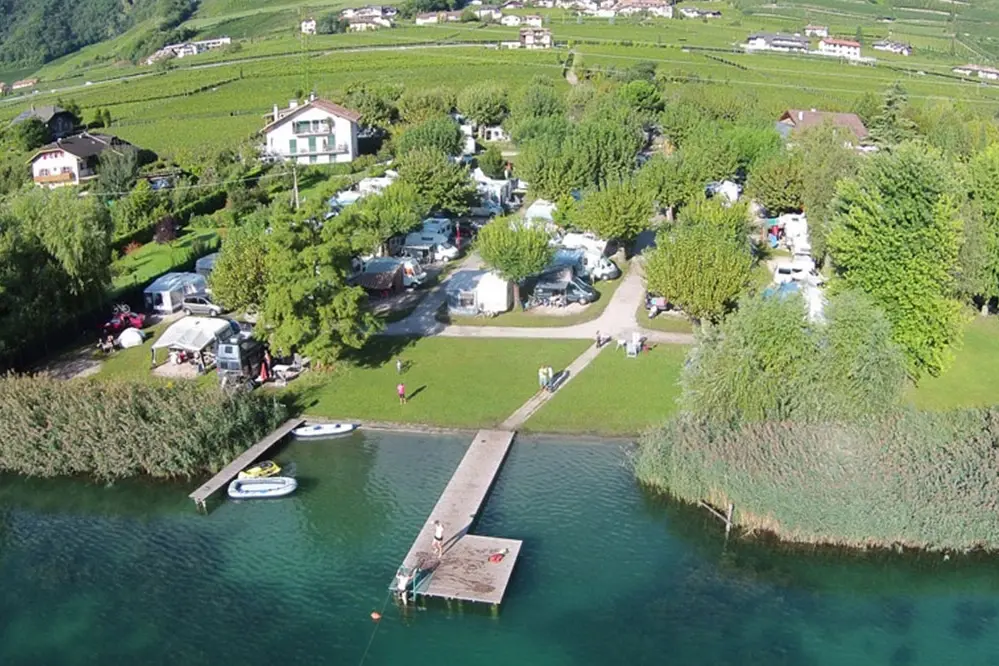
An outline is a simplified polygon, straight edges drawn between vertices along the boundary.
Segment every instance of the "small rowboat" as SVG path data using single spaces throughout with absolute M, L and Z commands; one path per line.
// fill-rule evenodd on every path
M 295 437 L 302 438 L 326 438 L 339 436 L 347 434 L 355 430 L 358 425 L 351 423 L 328 423 L 322 424 L 303 426 L 293 429 L 292 433 Z
M 269 477 L 267 478 L 259 478 L 237 479 L 229 484 L 227 492 L 229 497 L 235 499 L 251 499 L 284 497 L 294 492 L 297 487 L 296 479 L 289 477 Z

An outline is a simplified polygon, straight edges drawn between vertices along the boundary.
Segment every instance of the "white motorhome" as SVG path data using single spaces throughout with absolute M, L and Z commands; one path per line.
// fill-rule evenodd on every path
M 427 234 L 436 234 L 441 235 L 447 238 L 453 238 L 455 235 L 455 227 L 451 219 L 440 217 L 434 217 L 423 220 L 422 225 L 422 233 Z
M 565 234 L 562 238 L 558 240 L 558 245 L 571 249 L 585 249 L 602 255 L 606 254 L 608 246 L 608 241 L 599 238 L 594 234 L 589 232 L 581 233 L 571 232 Z
M 450 313 L 458 315 L 473 315 L 482 313 L 491 315 L 509 311 L 513 304 L 513 286 L 511 282 L 500 277 L 496 273 L 479 270 L 470 270 L 464 269 L 457 272 L 448 280 L 446 289 L 447 305 Z
M 572 266 L 577 274 L 585 275 L 593 281 L 611 279 L 615 279 L 620 276 L 621 272 L 618 266 L 603 254 L 584 248 L 563 248 L 557 248 L 552 261 L 547 269 L 562 266 Z
M 451 244 L 448 238 L 440 234 L 426 233 L 421 231 L 408 234 L 405 241 L 404 250 L 424 263 L 445 260 L 451 260 L 457 258 L 459 252 L 457 248 Z

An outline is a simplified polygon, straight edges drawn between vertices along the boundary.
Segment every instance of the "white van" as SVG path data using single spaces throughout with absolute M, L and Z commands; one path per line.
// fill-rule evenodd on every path
M 455 237 L 455 228 L 453 222 L 448 218 L 427 218 L 422 223 L 422 229 L 424 234 L 439 234 L 449 239 Z
M 368 261 L 364 264 L 363 272 L 368 273 L 379 273 L 391 270 L 396 266 L 402 266 L 403 272 L 403 285 L 406 287 L 416 287 L 421 285 L 427 280 L 427 275 L 425 271 L 418 261 L 408 257 L 398 258 L 384 257 L 382 258 L 375 258 Z
M 451 260 L 457 258 L 459 252 L 458 248 L 451 244 L 448 238 L 442 234 L 419 232 L 407 234 L 405 244 L 405 248 L 428 248 L 432 254 L 434 260 Z
M 557 243 L 563 247 L 573 249 L 583 249 L 605 255 L 607 250 L 608 242 L 599 238 L 594 234 L 589 232 L 581 233 L 571 232 L 565 234 Z

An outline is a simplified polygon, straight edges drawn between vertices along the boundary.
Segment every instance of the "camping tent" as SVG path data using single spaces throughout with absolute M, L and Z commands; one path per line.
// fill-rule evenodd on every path
M 118 346 L 124 349 L 142 345 L 145 339 L 143 334 L 140 330 L 133 327 L 131 327 L 124 330 L 119 336 L 117 340 Z
M 512 307 L 513 297 L 512 284 L 494 273 L 481 270 L 458 270 L 447 282 L 446 294 L 449 313 L 460 315 L 472 315 L 480 313 L 494 313 L 506 312 Z
M 179 320 L 169 327 L 152 346 L 153 351 L 163 348 L 182 350 L 193 353 L 197 353 L 212 345 L 219 340 L 224 340 L 239 333 L 239 326 L 234 322 L 221 318 L 188 316 Z
M 144 290 L 146 307 L 148 311 L 168 314 L 179 310 L 182 306 L 184 296 L 193 294 L 204 293 L 207 285 L 204 276 L 197 273 L 168 273 L 158 278 Z

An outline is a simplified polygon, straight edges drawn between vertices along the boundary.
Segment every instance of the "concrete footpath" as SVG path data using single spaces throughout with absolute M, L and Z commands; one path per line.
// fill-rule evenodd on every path
M 513 431 L 519 429 L 527 420 L 553 397 L 556 392 L 541 390 L 533 396 L 500 425 L 500 429 Z M 582 354 L 573 361 L 564 371 L 568 374 L 558 387 L 560 391 L 597 357 L 602 349 L 593 344 Z

